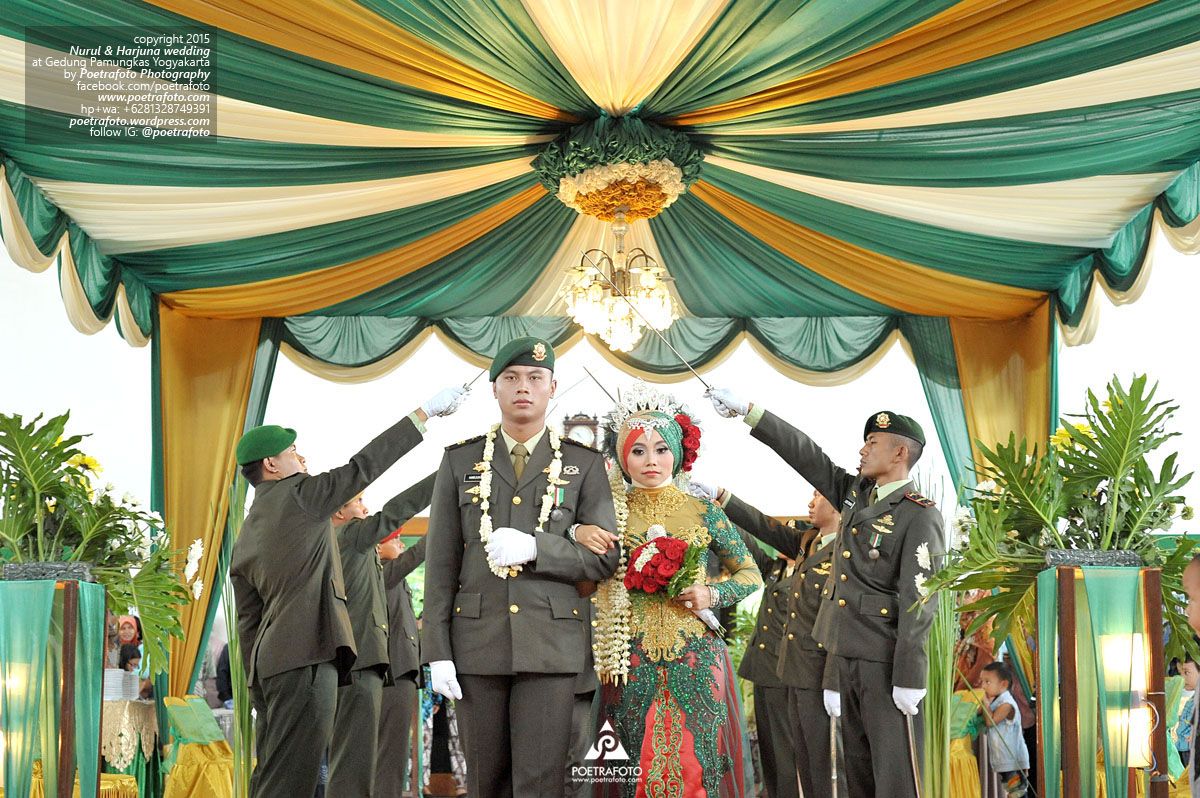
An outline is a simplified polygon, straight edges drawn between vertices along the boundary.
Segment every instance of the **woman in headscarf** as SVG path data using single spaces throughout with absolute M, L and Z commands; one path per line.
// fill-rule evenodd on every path
M 612 578 L 601 583 L 597 597 L 598 614 L 593 649 L 602 687 L 601 723 L 610 722 L 631 763 L 641 765 L 638 781 L 604 785 L 605 792 L 627 796 L 710 798 L 744 795 L 744 783 L 740 709 L 735 674 L 723 639 L 700 614 L 735 604 L 763 584 L 756 564 L 723 510 L 709 500 L 697 498 L 679 489 L 698 454 L 700 431 L 690 416 L 668 398 L 639 383 L 610 416 L 608 443 L 614 464 L 610 473 L 622 552 L 621 565 Z M 662 590 L 649 593 L 626 585 L 625 576 L 639 567 L 628 560 L 631 551 L 662 532 L 701 550 L 697 581 L 672 599 Z M 705 584 L 708 559 L 717 556 L 729 578 Z

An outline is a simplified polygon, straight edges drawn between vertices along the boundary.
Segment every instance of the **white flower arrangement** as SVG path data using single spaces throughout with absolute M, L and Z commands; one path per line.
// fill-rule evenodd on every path
M 924 574 L 917 574 L 914 578 L 915 587 L 919 595 L 923 598 L 929 596 L 929 590 L 926 584 L 928 577 Z
M 577 174 L 564 177 L 559 182 L 558 198 L 566 205 L 580 212 L 576 197 L 580 194 L 587 194 L 604 189 L 612 184 L 623 180 L 631 182 L 642 180 L 655 184 L 666 196 L 663 208 L 669 207 L 685 190 L 682 172 L 669 158 L 642 163 L 625 162 L 589 168 Z
M 491 427 L 486 437 L 482 462 L 475 464 L 475 470 L 482 473 L 477 494 L 481 503 L 480 535 L 481 541 L 486 549 L 493 527 L 493 523 L 490 513 L 490 501 L 493 471 L 491 465 L 495 451 L 495 441 L 500 428 L 499 424 Z M 553 453 L 553 459 L 548 471 L 547 488 L 541 504 L 536 532 L 542 532 L 546 521 L 551 513 L 562 471 L 561 439 L 556 430 L 548 427 L 546 431 L 548 441 Z M 503 579 L 516 576 L 522 569 L 521 565 L 500 566 L 488 556 L 489 569 L 497 576 Z
M 203 556 L 203 540 L 197 537 L 189 547 L 187 554 L 187 558 L 184 573 L 185 581 L 190 582 L 196 574 L 199 568 L 199 563 Z
M 199 600 L 203 594 L 204 584 L 202 580 L 198 579 L 192 583 L 192 592 L 194 600 Z
M 928 542 L 923 542 L 916 549 L 915 554 L 917 561 L 919 567 L 927 571 L 931 569 L 931 560 Z

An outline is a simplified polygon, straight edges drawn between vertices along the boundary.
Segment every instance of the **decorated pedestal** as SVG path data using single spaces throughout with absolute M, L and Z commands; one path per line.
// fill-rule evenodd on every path
M 1048 562 L 1057 564 L 1038 575 L 1037 587 L 1040 702 L 1039 748 L 1042 756 L 1037 794 L 1079 798 L 1101 794 L 1113 798 L 1126 798 L 1139 792 L 1139 780 L 1147 779 L 1146 794 L 1158 798 L 1168 796 L 1165 713 L 1161 571 L 1137 567 L 1141 560 L 1130 552 L 1071 552 L 1048 555 Z M 1088 564 L 1094 554 L 1118 556 L 1105 559 L 1117 565 Z M 1100 749 L 1103 754 L 1103 769 L 1092 766 Z
M 81 793 L 94 796 L 99 790 L 99 740 L 102 688 L 105 590 L 100 584 L 66 580 L 40 579 L 29 581 L 0 581 L 0 706 L 0 730 L 3 734 L 3 783 L 5 796 L 28 796 L 32 791 L 35 759 L 42 760 L 42 786 L 45 795 L 71 798 L 77 769 Z

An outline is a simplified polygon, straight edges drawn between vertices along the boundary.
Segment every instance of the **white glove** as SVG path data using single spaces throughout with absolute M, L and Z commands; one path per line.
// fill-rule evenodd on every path
M 688 488 L 688 492 L 697 497 L 707 499 L 715 502 L 720 494 L 720 488 L 714 484 L 700 481 L 693 478 L 689 481 Z
M 460 700 L 462 696 L 462 691 L 456 676 L 456 668 L 452 660 L 442 660 L 429 662 L 431 686 L 432 690 L 448 699 Z
M 421 405 L 421 409 L 430 417 L 448 416 L 456 411 L 469 393 L 469 389 L 464 386 L 456 385 L 441 390 Z
M 496 565 L 503 566 L 521 565 L 536 559 L 537 553 L 537 542 L 535 537 L 513 528 L 501 527 L 492 531 L 486 549 L 488 556 Z
M 745 416 L 749 411 L 749 404 L 726 389 L 720 388 L 713 388 L 706 393 L 710 399 L 716 412 L 724 418 L 733 418 L 739 416 Z
M 830 718 L 839 718 L 841 714 L 841 700 L 839 692 L 831 690 L 823 690 L 823 698 L 825 710 Z
M 906 688 L 894 686 L 892 692 L 894 705 L 903 713 L 910 716 L 916 716 L 919 711 L 919 704 L 926 695 L 926 689 Z

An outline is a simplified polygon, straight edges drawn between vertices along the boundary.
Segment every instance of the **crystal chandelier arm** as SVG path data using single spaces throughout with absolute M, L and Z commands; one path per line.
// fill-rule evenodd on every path
M 649 323 L 637 307 L 613 281 L 591 258 L 589 252 L 584 252 L 583 256 L 591 265 L 605 280 L 616 294 L 622 298 L 649 329 L 662 340 L 662 341 L 679 360 L 707 390 L 712 390 L 712 386 L 691 366 L 690 362 L 679 353 L 662 332 Z

